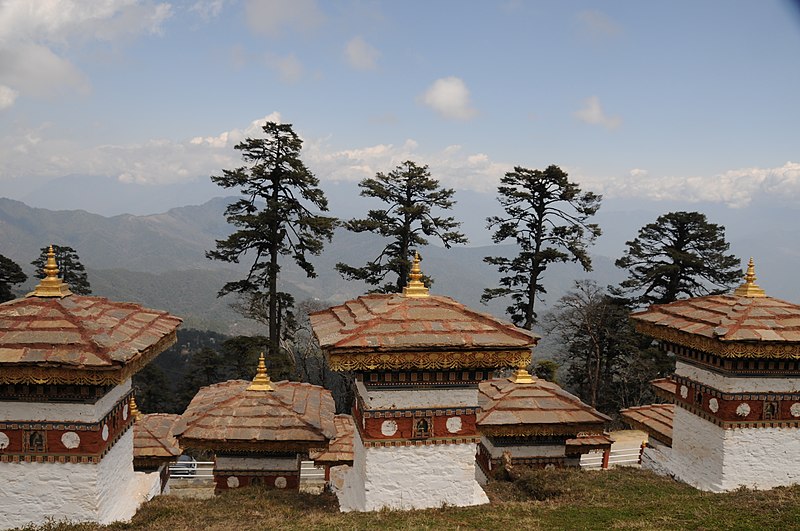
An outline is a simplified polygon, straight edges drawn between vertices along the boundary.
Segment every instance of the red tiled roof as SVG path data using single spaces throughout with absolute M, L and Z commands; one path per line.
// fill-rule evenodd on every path
M 172 431 L 173 427 L 180 416 L 175 414 L 157 413 L 142 415 L 134 422 L 134 459 L 151 458 L 160 458 L 169 459 L 177 457 L 182 453 Z
M 669 377 L 652 380 L 650 383 L 653 387 L 657 396 L 667 401 L 674 400 L 677 387 L 676 382 Z
M 310 315 L 313 330 L 323 350 L 336 349 L 383 351 L 426 349 L 470 350 L 479 349 L 520 349 L 529 348 L 535 344 L 540 336 L 489 315 L 474 311 L 448 297 L 438 296 L 412 298 L 399 295 L 374 294 L 364 296 Z
M 560 427 L 565 433 L 570 430 L 581 431 L 577 427 L 591 425 L 600 430 L 611 419 L 553 383 L 541 379 L 529 384 L 518 384 L 505 378 L 485 381 L 479 384 L 479 404 L 482 409 L 477 421 L 480 430 L 504 426 L 523 426 Z
M 323 451 L 318 451 L 310 453 L 310 459 L 314 460 L 316 464 L 325 464 L 329 465 L 344 464 L 352 464 L 353 460 L 353 442 L 355 429 L 353 417 L 350 415 L 340 415 L 335 416 L 334 421 L 336 433 L 335 437 L 330 441 L 327 449 Z
M 633 407 L 621 410 L 620 413 L 624 420 L 634 428 L 647 432 L 653 438 L 669 446 L 672 446 L 672 433 L 674 412 L 675 404 L 652 404 L 649 405 Z
M 726 342 L 752 341 L 778 343 L 787 342 L 800 342 L 800 306 L 792 303 L 770 297 L 744 297 L 730 294 L 691 298 L 660 305 L 653 305 L 646 310 L 632 314 L 630 318 L 639 322 Z
M 247 390 L 252 382 L 241 380 L 233 380 L 204 387 L 199 390 L 173 429 L 181 444 L 187 439 L 209 443 L 245 443 L 257 446 L 263 443 L 318 443 L 322 446 L 335 435 L 334 417 L 335 407 L 330 391 L 311 384 L 285 381 L 273 382 L 274 391 Z
M 162 341 L 174 333 L 182 320 L 162 311 L 146 309 L 137 304 L 112 302 L 104 298 L 72 295 L 62 298 L 27 297 L 0 304 L 0 370 L 9 366 L 32 365 L 43 368 L 52 367 L 91 369 L 110 369 L 122 367 L 145 354 L 155 356 L 170 344 Z

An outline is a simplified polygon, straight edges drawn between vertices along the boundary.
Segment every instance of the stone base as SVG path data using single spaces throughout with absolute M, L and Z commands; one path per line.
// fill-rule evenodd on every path
M 662 474 L 670 475 L 701 490 L 715 492 L 722 492 L 734 490 L 742 486 L 758 490 L 800 484 L 800 461 L 796 460 L 800 452 L 800 428 L 746 428 L 724 429 L 693 414 L 676 406 L 673 424 L 673 448 L 658 445 L 645 449 L 641 466 Z
M 85 463 L 38 463 L 34 462 L 0 463 L 0 529 L 8 529 L 30 524 L 39 525 L 50 519 L 58 521 L 109 523 L 130 520 L 148 492 L 139 492 L 141 486 L 133 471 L 133 430 L 129 429 L 97 464 Z
M 396 509 L 418 509 L 448 506 L 468 506 L 488 503 L 488 498 L 476 480 L 475 460 L 476 444 L 455 444 L 422 446 L 365 448 L 357 431 L 354 437 L 354 462 L 352 467 L 335 467 L 331 469 L 331 484 L 339 499 L 341 511 L 371 511 L 385 508 Z

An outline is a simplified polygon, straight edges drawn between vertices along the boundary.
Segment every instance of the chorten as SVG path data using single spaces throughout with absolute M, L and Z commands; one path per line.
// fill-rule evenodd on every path
M 217 492 L 252 485 L 259 485 L 269 488 L 298 490 L 299 486 L 301 456 L 307 456 L 310 450 L 324 448 L 335 435 L 334 419 L 335 407 L 330 391 L 316 385 L 288 381 L 272 382 L 268 375 L 262 353 L 254 381 L 232 380 L 200 388 L 173 429 L 181 448 L 212 451 L 215 455 L 213 474 Z
M 175 332 L 181 320 L 162 311 L 146 309 L 137 304 L 112 302 L 105 298 L 74 295 L 61 280 L 51 246 L 48 252 L 44 278 L 27 297 L 0 304 L 0 528 L 42 523 L 47 519 L 108 523 L 131 518 L 143 498 L 133 467 L 133 418 L 130 412 L 131 376 L 176 340 Z
M 668 393 L 674 407 L 623 412 L 631 420 L 649 427 L 660 443 L 644 450 L 643 463 L 706 491 L 728 491 L 742 486 L 764 489 L 800 483 L 800 362 L 800 305 L 767 296 L 756 283 L 755 268 L 751 257 L 743 284 L 730 294 L 699 297 L 658 305 L 631 315 L 638 331 L 658 340 L 661 347 L 677 356 L 676 369 L 670 383 L 656 381 L 661 394 Z M 672 408 L 671 427 L 658 421 L 657 415 L 668 420 Z
M 169 464 L 177 460 L 182 453 L 172 430 L 180 416 L 176 414 L 159 413 L 141 414 L 138 410 L 134 397 L 130 398 L 130 414 L 134 419 L 134 458 L 133 463 L 135 472 L 144 478 L 149 478 L 146 482 L 152 486 L 146 496 L 147 500 L 167 490 L 169 477 Z
M 354 406 L 353 465 L 335 486 L 341 510 L 377 510 L 384 507 L 408 509 L 450 505 L 463 506 L 487 503 L 488 499 L 476 480 L 475 456 L 480 437 L 476 423 L 479 411 L 478 384 L 492 376 L 500 368 L 525 366 L 531 362 L 531 349 L 538 339 L 537 335 L 486 314 L 474 311 L 448 297 L 431 295 L 424 285 L 417 255 L 414 260 L 408 285 L 402 294 L 370 294 L 310 315 L 312 328 L 333 371 L 354 371 L 356 377 Z

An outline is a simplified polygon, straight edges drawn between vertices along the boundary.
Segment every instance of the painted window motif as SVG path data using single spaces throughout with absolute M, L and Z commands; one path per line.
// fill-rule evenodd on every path
M 23 432 L 23 452 L 39 453 L 43 453 L 47 451 L 46 440 L 46 435 L 44 430 L 27 430 Z
M 780 408 L 780 404 L 778 400 L 765 400 L 763 408 L 763 420 L 770 420 L 777 419 Z
M 431 436 L 431 421 L 423 418 L 416 421 L 414 427 L 414 438 L 427 438 Z

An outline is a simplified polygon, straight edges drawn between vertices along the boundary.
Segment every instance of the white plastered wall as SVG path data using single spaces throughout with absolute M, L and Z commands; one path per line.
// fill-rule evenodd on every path
M 667 468 L 677 478 L 702 490 L 717 492 L 734 490 L 742 486 L 758 489 L 766 489 L 800 483 L 800 461 L 796 460 L 800 452 L 800 428 L 744 428 L 724 429 L 676 406 L 673 428 L 673 445 Z
M 400 390 L 366 390 L 361 382 L 357 382 L 363 389 L 359 389 L 360 396 L 365 397 L 365 407 L 369 409 L 404 409 L 427 408 L 473 408 L 478 407 L 478 393 L 476 388 L 428 389 Z
M 132 464 L 133 446 L 133 430 L 129 429 L 99 463 L 0 463 L 0 529 L 7 529 L 28 524 L 42 524 L 49 518 L 76 522 L 89 521 L 108 523 L 119 520 L 130 520 L 146 493 L 138 493 Z
M 28 402 L 12 401 L 0 401 L 0 421 L 82 422 L 86 423 L 99 422 L 131 388 L 131 380 L 129 379 L 115 387 L 93 404 Z
M 730 377 L 683 362 L 677 361 L 675 374 L 703 384 L 725 393 L 791 393 L 800 391 L 800 378 L 772 377 Z
M 417 509 L 446 506 L 466 506 L 488 503 L 488 498 L 476 480 L 475 465 L 476 444 L 460 444 L 402 447 L 364 448 L 357 431 L 354 438 L 354 465 L 350 471 L 345 472 L 344 488 L 337 491 L 342 511 L 370 511 L 384 508 L 405 509 Z
M 514 458 L 525 458 L 548 457 L 558 458 L 565 457 L 566 453 L 566 445 L 531 445 L 509 446 L 494 446 L 489 438 L 483 436 L 482 440 L 483 444 L 489 452 L 492 458 L 501 458 L 504 451 L 509 451 Z

